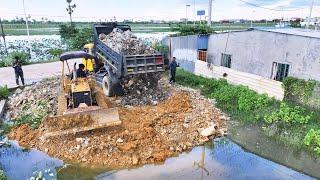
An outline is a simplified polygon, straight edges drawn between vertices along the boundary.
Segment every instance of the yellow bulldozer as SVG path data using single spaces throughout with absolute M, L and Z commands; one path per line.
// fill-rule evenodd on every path
M 71 70 L 68 61 L 72 59 L 82 59 L 82 62 L 95 59 L 92 55 L 83 51 L 73 51 L 64 53 L 60 56 L 60 60 L 62 63 L 61 90 L 58 99 L 58 107 L 57 116 L 49 117 L 44 121 L 49 121 L 59 123 L 72 122 L 73 120 L 82 121 L 91 121 L 91 123 L 87 123 L 87 126 L 81 127 L 73 127 L 66 129 L 45 133 L 44 137 L 59 136 L 59 135 L 74 134 L 87 131 L 120 125 L 121 121 L 119 117 L 118 109 L 110 107 L 102 100 L 106 96 L 99 96 L 99 87 L 97 87 L 94 72 L 88 70 L 88 63 L 85 67 L 84 72 L 86 75 L 81 77 L 77 77 L 76 63 L 74 63 L 73 70 Z M 65 73 L 65 66 L 67 66 L 68 73 Z

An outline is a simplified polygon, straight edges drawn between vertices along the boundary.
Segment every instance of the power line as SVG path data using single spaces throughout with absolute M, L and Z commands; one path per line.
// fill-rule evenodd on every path
M 289 9 L 278 9 L 270 8 L 262 6 L 249 2 L 242 0 L 238 0 L 249 5 L 260 8 L 273 11 L 296 11 L 301 10 L 306 8 Z

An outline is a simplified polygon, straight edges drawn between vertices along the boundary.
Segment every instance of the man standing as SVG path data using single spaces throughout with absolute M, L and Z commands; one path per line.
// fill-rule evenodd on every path
M 176 61 L 176 57 L 173 57 L 172 62 L 171 60 L 170 66 L 169 64 L 171 74 L 170 83 L 173 83 L 171 82 L 175 83 L 176 68 L 179 67 L 179 66 Z
M 23 71 L 21 65 L 22 67 L 22 64 L 18 56 L 15 56 L 13 61 L 12 66 L 14 68 L 16 80 L 16 83 L 19 87 L 19 76 L 20 78 L 23 86 L 25 85 L 24 80 Z

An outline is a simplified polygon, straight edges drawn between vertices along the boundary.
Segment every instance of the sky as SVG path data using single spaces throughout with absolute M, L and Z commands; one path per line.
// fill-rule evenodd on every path
M 124 19 L 143 20 L 179 20 L 186 17 L 191 20 L 201 18 L 193 13 L 198 10 L 206 10 L 208 13 L 208 0 L 72 0 L 77 6 L 72 17 L 76 21 L 104 21 L 116 18 L 117 22 Z M 309 15 L 310 5 L 312 0 L 214 0 L 212 8 L 212 20 L 239 19 L 264 19 L 300 17 L 304 18 Z M 69 19 L 66 9 L 67 4 L 65 0 L 25 0 L 26 13 L 33 19 L 39 20 L 44 17 L 50 20 L 61 21 L 68 21 Z M 0 0 L 0 18 L 5 19 L 13 19 L 24 16 L 23 5 L 23 0 Z M 313 17 L 320 17 L 320 0 L 314 0 Z M 190 4 L 190 8 L 185 6 Z

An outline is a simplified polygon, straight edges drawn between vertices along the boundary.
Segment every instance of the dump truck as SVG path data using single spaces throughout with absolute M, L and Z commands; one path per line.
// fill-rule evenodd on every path
M 117 52 L 108 46 L 103 42 L 99 39 L 99 35 L 103 33 L 107 35 L 112 32 L 115 27 L 124 31 L 130 30 L 131 32 L 131 27 L 128 25 L 123 25 L 115 23 L 97 23 L 93 25 L 93 29 L 94 45 L 92 51 L 93 54 L 96 58 L 97 62 L 95 66 L 97 66 L 96 79 L 97 84 L 102 88 L 105 95 L 108 96 L 112 96 L 118 94 L 121 90 L 122 84 L 127 80 L 135 76 L 143 74 L 148 75 L 153 75 L 165 71 L 164 64 L 164 59 L 162 53 L 157 53 L 149 55 L 142 54 L 130 55 L 126 55 L 122 53 Z M 98 64 L 104 64 L 101 66 Z

